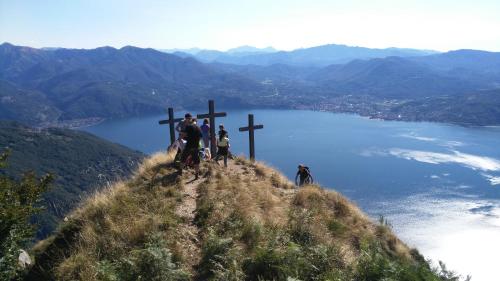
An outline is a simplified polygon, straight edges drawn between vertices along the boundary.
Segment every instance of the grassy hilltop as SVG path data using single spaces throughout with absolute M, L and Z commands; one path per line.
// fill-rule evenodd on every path
M 280 172 L 259 163 L 252 163 L 244 159 L 236 159 L 227 170 L 213 164 L 202 164 L 202 177 L 194 182 L 190 173 L 179 174 L 172 164 L 172 154 L 160 153 L 146 159 L 129 181 L 119 182 L 90 198 L 71 214 L 55 234 L 34 246 L 35 263 L 25 280 L 454 280 L 431 268 L 417 251 L 409 248 L 395 236 L 385 223 L 375 224 L 352 203 L 338 193 L 312 185 L 297 190 Z

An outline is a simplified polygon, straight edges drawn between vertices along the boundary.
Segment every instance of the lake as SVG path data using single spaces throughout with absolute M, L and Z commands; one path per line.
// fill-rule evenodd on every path
M 307 111 L 279 110 L 225 110 L 229 116 L 215 120 L 217 124 L 224 123 L 228 130 L 233 154 L 248 154 L 248 133 L 238 132 L 238 127 L 246 126 L 248 113 L 255 114 L 255 124 L 264 124 L 264 129 L 256 131 L 256 158 L 278 169 L 291 179 L 295 176 L 297 165 L 303 163 L 310 167 L 316 181 L 324 186 L 339 191 L 355 202 L 374 219 L 381 215 L 388 219 L 396 233 L 410 246 L 417 247 L 422 254 L 434 261 L 444 260 L 448 267 L 464 275 L 471 274 L 474 280 L 492 280 L 494 276 L 500 276 L 497 256 L 500 251 L 500 127 L 470 128 L 444 124 L 379 121 L 352 115 Z M 165 119 L 166 115 L 104 121 L 100 124 L 82 129 L 104 138 L 147 153 L 166 149 L 169 143 L 169 130 L 167 125 L 158 126 L 158 120 Z

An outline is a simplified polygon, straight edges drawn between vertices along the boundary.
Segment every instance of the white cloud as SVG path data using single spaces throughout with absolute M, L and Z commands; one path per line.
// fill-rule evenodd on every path
M 401 149 L 397 148 L 392 148 L 388 153 L 399 158 L 433 164 L 453 163 L 465 166 L 474 170 L 491 171 L 500 171 L 500 160 L 493 158 L 469 154 L 458 152 L 460 151 L 454 151 L 450 154 L 425 151 Z
M 464 146 L 465 144 L 463 142 L 457 141 L 447 141 L 446 143 L 445 141 L 445 146 L 452 147 L 460 146 Z
M 422 141 L 433 142 L 437 140 L 436 138 L 432 138 L 428 137 L 420 136 L 413 134 L 402 134 L 398 136 L 409 138 Z
M 500 177 L 498 176 L 494 176 L 487 174 L 482 174 L 491 184 L 492 185 L 500 185 Z
M 399 136 L 401 137 L 413 139 L 428 142 L 434 142 L 441 146 L 451 148 L 466 145 L 462 142 L 458 141 L 448 141 L 442 140 L 435 138 L 430 137 L 420 136 L 415 133 L 410 133 L 406 134 L 400 134 Z

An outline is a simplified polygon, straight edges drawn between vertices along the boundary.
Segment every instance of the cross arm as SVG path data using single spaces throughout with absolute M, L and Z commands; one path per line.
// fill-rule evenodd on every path
M 173 122 L 174 123 L 175 123 L 179 122 L 183 120 L 183 118 L 175 118 L 177 119 L 169 120 L 161 120 L 157 122 L 160 124 L 169 124 Z
M 251 128 L 254 130 L 258 129 L 262 129 L 265 127 L 262 125 L 255 125 Z M 250 127 L 240 127 L 239 130 L 241 132 L 250 130 Z
M 221 112 L 219 113 L 214 113 L 212 116 L 215 117 L 225 117 L 227 115 L 226 112 Z M 211 116 L 210 114 L 197 114 L 197 118 L 199 119 L 206 118 L 210 118 Z

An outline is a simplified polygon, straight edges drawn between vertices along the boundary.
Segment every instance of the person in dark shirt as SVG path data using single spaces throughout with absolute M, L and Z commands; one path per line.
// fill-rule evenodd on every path
M 186 144 L 181 156 L 182 169 L 186 164 L 189 157 L 191 157 L 190 160 L 195 170 L 195 179 L 198 179 L 199 173 L 200 156 L 199 151 L 199 146 L 202 135 L 201 129 L 195 124 L 197 123 L 193 123 L 186 126 L 184 131 L 185 135 Z
M 302 164 L 301 163 L 298 167 L 298 170 L 296 175 L 295 180 L 296 185 L 301 186 L 305 184 L 312 184 L 313 182 L 313 178 L 310 171 L 309 167 L 305 166 Z M 298 184 L 297 181 L 298 177 L 300 180 L 300 182 Z
M 184 136 L 186 126 L 192 123 L 192 116 L 190 113 L 186 113 L 184 119 L 176 125 L 175 129 L 179 134 L 179 139 L 181 139 L 185 137 L 185 134 Z
M 219 138 L 224 135 L 227 135 L 225 136 L 229 137 L 228 134 L 228 133 L 225 129 L 224 125 L 222 123 L 221 125 L 220 123 L 219 128 L 218 134 Z

